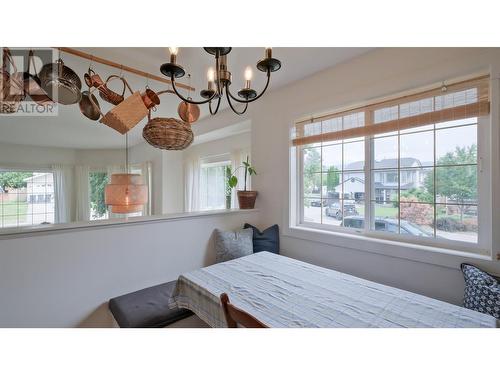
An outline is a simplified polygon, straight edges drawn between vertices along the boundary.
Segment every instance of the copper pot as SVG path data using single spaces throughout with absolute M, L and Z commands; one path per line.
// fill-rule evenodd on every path
M 104 85 L 104 82 L 101 77 L 97 74 L 90 68 L 89 68 L 87 73 L 84 74 L 84 78 L 85 82 L 89 88 L 94 87 L 99 88 L 99 87 Z
M 141 94 L 143 102 L 148 109 L 154 108 L 153 107 L 160 104 L 160 100 L 158 95 L 152 90 L 148 88 L 146 88 L 145 93 Z
M 182 101 L 179 105 L 178 108 L 178 114 L 183 121 L 190 123 L 196 122 L 199 118 L 200 114 L 200 110 L 198 106 L 198 105 Z

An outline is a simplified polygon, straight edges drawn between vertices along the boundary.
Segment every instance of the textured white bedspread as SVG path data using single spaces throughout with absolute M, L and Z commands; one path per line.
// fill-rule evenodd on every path
M 293 259 L 266 252 L 261 252 L 252 255 L 189 272 L 180 276 L 171 304 L 180 307 L 190 309 L 212 327 L 225 327 L 226 325 L 219 299 L 220 293 L 227 292 L 232 303 L 251 314 L 270 327 L 468 327 L 496 327 L 499 323 L 493 317 L 434 299 L 365 280 L 332 270 L 316 266 Z

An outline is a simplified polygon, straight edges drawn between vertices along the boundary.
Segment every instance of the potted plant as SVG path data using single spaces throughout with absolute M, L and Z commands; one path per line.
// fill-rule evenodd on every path
M 239 169 L 244 168 L 245 171 L 244 176 L 244 190 L 238 190 L 237 195 L 240 209 L 253 209 L 254 207 L 257 194 L 257 191 L 247 190 L 247 176 L 257 174 L 254 168 L 250 165 L 249 161 L 249 157 L 247 155 L 246 161 L 243 162 L 242 165 L 235 169 L 233 173 L 229 174 L 227 183 L 230 188 L 231 189 L 237 186 L 238 182 L 238 179 L 235 174 Z

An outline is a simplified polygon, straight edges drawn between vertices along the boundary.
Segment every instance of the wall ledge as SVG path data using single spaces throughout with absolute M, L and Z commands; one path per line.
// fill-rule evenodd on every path
M 76 222 L 64 224 L 52 224 L 0 229 L 0 240 L 3 240 L 35 236 L 53 234 L 64 232 L 70 232 L 86 230 L 103 229 L 111 227 L 117 227 L 135 225 L 141 225 L 171 221 L 188 220 L 199 218 L 227 215 L 242 214 L 258 212 L 258 209 L 225 209 L 221 210 L 217 210 L 177 213 L 171 214 L 147 216 L 148 217 L 135 217 L 92 221 L 84 222 Z

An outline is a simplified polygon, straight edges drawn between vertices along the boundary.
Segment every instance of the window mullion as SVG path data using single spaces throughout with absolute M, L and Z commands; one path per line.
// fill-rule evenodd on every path
M 364 141 L 364 149 L 365 161 L 364 165 L 365 185 L 365 195 L 364 204 L 365 208 L 364 219 L 364 225 L 363 232 L 366 233 L 371 230 L 371 225 L 372 221 L 371 219 L 372 215 L 371 204 L 372 199 L 371 188 L 371 174 L 372 156 L 371 137 L 367 136 Z

